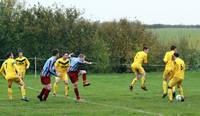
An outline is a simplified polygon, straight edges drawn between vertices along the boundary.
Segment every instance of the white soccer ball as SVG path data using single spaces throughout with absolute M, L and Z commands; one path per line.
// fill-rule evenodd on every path
M 182 101 L 183 97 L 180 95 L 176 95 L 176 100 L 178 101 Z

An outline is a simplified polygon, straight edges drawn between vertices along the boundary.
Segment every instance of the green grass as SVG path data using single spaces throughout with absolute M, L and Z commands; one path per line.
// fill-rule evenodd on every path
M 128 86 L 134 74 L 92 74 L 88 75 L 88 78 L 92 84 L 91 86 L 86 88 L 82 87 L 81 78 L 79 85 L 81 97 L 87 101 L 82 103 L 78 103 L 73 100 L 74 95 L 71 83 L 70 86 L 70 97 L 71 98 L 67 99 L 61 96 L 53 97 L 55 96 L 50 95 L 47 102 L 39 102 L 36 98 L 38 91 L 27 89 L 27 93 L 31 100 L 28 104 L 20 100 L 20 93 L 17 85 L 15 84 L 13 87 L 13 91 L 14 99 L 12 102 L 8 100 L 7 95 L 7 83 L 4 79 L 0 79 L 0 115 L 4 116 L 8 115 L 17 116 L 50 116 L 54 115 L 65 116 L 124 116 L 128 115 L 137 116 L 155 116 L 159 114 L 166 116 L 199 116 L 200 114 L 199 108 L 200 104 L 200 91 L 199 87 L 200 77 L 199 79 L 200 72 L 187 72 L 185 81 L 184 82 L 184 92 L 186 100 L 184 103 L 175 101 L 172 103 L 168 103 L 167 99 L 161 99 L 161 95 L 162 91 L 161 87 L 162 77 L 162 73 L 147 73 L 147 86 L 150 90 L 147 92 L 145 92 L 140 89 L 140 82 L 138 81 L 137 85 L 132 93 L 128 90 Z M 42 86 L 41 85 L 39 79 L 40 78 L 36 78 L 32 75 L 28 75 L 25 80 L 27 86 L 40 90 Z M 60 84 L 58 93 L 61 95 L 64 95 L 64 89 L 62 81 Z

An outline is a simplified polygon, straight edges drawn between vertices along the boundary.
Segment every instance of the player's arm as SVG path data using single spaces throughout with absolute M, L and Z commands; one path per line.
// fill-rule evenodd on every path
M 167 53 L 166 53 L 163 60 L 166 65 L 168 61 L 168 57 Z
M 71 56 L 74 55 L 74 53 L 70 53 L 68 56 L 69 58 L 73 57 Z
M 147 59 L 147 55 L 144 55 L 144 58 L 143 63 L 146 64 L 148 63 Z
M 26 57 L 25 63 L 26 61 L 26 68 L 27 70 L 30 66 L 30 63 L 28 59 Z
M 5 65 L 4 62 L 0 69 L 0 74 L 2 74 L 5 78 L 5 72 L 4 65 Z
M 83 61 L 84 64 L 92 64 L 92 62 L 87 61 Z
M 48 66 L 48 70 L 51 74 L 56 76 L 56 73 L 54 69 L 53 68 L 54 66 L 52 61 L 51 60 Z

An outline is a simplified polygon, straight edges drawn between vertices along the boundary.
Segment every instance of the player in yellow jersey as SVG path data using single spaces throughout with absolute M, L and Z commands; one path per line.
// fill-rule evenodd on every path
M 167 95 L 167 82 L 171 79 L 173 74 L 174 64 L 172 60 L 172 58 L 174 54 L 177 50 L 176 46 L 172 45 L 170 48 L 170 51 L 166 52 L 166 53 L 163 60 L 165 64 L 165 69 L 163 75 L 163 80 L 162 84 L 163 92 L 162 98 L 165 98 Z M 175 86 L 173 89 L 174 92 L 173 93 L 174 97 L 175 95 Z
M 12 94 L 12 83 L 14 82 L 18 84 L 18 86 L 19 84 L 21 88 L 22 100 L 27 102 L 29 101 L 26 96 L 25 85 L 18 72 L 19 72 L 18 68 L 14 59 L 13 52 L 12 54 L 11 52 L 7 54 L 7 58 L 3 63 L 1 67 L 0 72 L 5 78 L 8 82 L 8 96 L 11 101 L 13 99 Z
M 143 69 L 142 64 L 145 63 L 146 65 L 147 61 L 147 55 L 149 51 L 149 50 L 146 46 L 145 48 L 144 46 L 143 51 L 137 52 L 137 53 L 134 58 L 134 62 L 132 63 L 131 67 L 133 71 L 136 75 L 136 76 L 132 81 L 131 86 L 130 84 L 129 88 L 132 92 L 133 87 L 134 87 L 137 80 L 139 80 L 140 77 L 141 79 L 141 89 L 144 89 L 142 90 L 147 91 L 147 89 L 145 85 L 146 75 L 144 68 Z
M 68 57 L 68 53 L 65 53 L 63 56 L 56 61 L 54 67 L 55 65 L 55 68 L 57 76 L 56 75 L 55 80 L 53 88 L 53 95 L 57 96 L 56 95 L 58 87 L 58 84 L 60 80 L 64 81 L 65 85 L 65 95 L 67 98 L 68 94 L 68 89 L 69 91 L 68 82 L 68 76 L 67 71 L 70 65 L 70 63 Z
M 168 89 L 168 93 L 169 101 L 172 102 L 173 98 L 173 93 L 172 88 L 176 86 L 177 84 L 179 94 L 180 94 L 182 98 L 181 101 L 184 101 L 184 97 L 183 92 L 182 83 L 184 79 L 185 65 L 184 61 L 180 58 L 179 59 L 179 55 L 178 53 L 174 53 L 173 57 L 174 65 L 174 70 L 173 75 L 170 81 L 169 80 Z
M 21 76 L 22 80 L 24 79 L 26 71 L 29 67 L 30 65 L 30 63 L 27 58 L 23 56 L 23 52 L 24 51 L 20 50 L 18 52 L 18 57 L 16 59 L 16 64 L 18 68 L 20 76 Z

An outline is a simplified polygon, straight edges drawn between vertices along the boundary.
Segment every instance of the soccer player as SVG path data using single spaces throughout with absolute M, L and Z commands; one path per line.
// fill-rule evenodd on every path
M 145 63 L 146 65 L 147 61 L 147 55 L 149 51 L 149 48 L 145 47 L 144 46 L 143 51 L 141 51 L 137 52 L 137 53 L 134 58 L 134 62 L 132 63 L 131 67 L 133 71 L 136 75 L 136 76 L 132 81 L 130 87 L 129 85 L 129 89 L 132 91 L 134 86 L 135 86 L 137 79 L 138 81 L 141 77 L 141 90 L 142 88 L 145 92 L 146 91 L 148 90 L 145 85 L 146 75 L 144 68 L 143 69 L 142 64 Z
M 172 45 L 170 48 L 170 51 L 166 52 L 165 56 L 163 60 L 165 64 L 165 69 L 163 75 L 163 84 L 162 82 L 163 93 L 162 98 L 165 98 L 167 95 L 167 82 L 171 79 L 173 74 L 171 73 L 173 73 L 174 65 L 173 61 L 172 60 L 173 55 L 177 50 L 176 51 L 176 46 Z M 175 91 L 175 87 L 174 86 L 173 91 Z M 175 97 L 175 92 L 173 92 L 173 93 Z
M 183 60 L 180 58 L 179 59 L 179 55 L 178 53 L 174 53 L 173 57 L 174 65 L 174 71 L 173 76 L 169 82 L 168 87 L 168 93 L 169 101 L 172 102 L 173 98 L 173 92 L 172 88 L 176 86 L 177 85 L 179 91 L 178 91 L 182 98 L 182 101 L 184 101 L 184 97 L 183 92 L 182 83 L 184 79 L 185 64 Z
M 58 87 L 58 84 L 60 80 L 64 81 L 65 85 L 65 95 L 67 98 L 68 94 L 68 89 L 69 91 L 68 82 L 68 76 L 67 71 L 70 65 L 70 63 L 68 57 L 68 53 L 66 53 L 61 57 L 63 58 L 59 58 L 55 63 L 55 68 L 57 76 L 55 77 L 55 81 L 53 87 L 53 95 L 57 96 L 56 95 Z
M 45 63 L 42 70 L 40 75 L 41 81 L 41 82 L 44 86 L 40 93 L 37 97 L 40 101 L 46 101 L 48 97 L 49 93 L 51 90 L 51 81 L 50 76 L 52 75 L 57 76 L 54 68 L 54 64 L 59 57 L 59 51 L 58 49 L 54 49 L 53 51 L 52 49 L 52 54 L 53 56 L 48 59 Z
M 81 64 L 92 64 L 92 62 L 85 61 L 85 55 L 81 54 L 80 54 L 77 59 L 76 57 L 71 57 L 70 60 L 70 67 L 68 71 L 68 74 L 72 83 L 73 83 L 74 89 L 74 90 L 76 97 L 77 101 L 81 100 L 80 99 L 80 97 L 78 89 L 78 76 L 80 69 L 79 71 L 80 65 Z
M 27 58 L 23 56 L 23 52 L 24 51 L 20 50 L 18 52 L 18 58 L 16 58 L 16 64 L 18 68 L 20 76 L 21 76 L 22 80 L 24 79 L 26 71 L 29 67 L 30 65 L 30 63 Z
M 0 70 L 1 73 L 5 78 L 8 82 L 8 96 L 11 101 L 13 99 L 12 92 L 12 83 L 14 82 L 18 84 L 19 85 L 20 85 L 21 90 L 22 100 L 27 102 L 29 101 L 27 97 L 26 96 L 25 84 L 24 83 L 20 76 L 18 68 L 14 59 L 13 53 L 11 52 L 7 54 L 7 58 L 3 63 Z
M 85 87 L 90 85 L 90 83 L 87 79 L 87 72 L 84 67 L 84 64 L 79 64 L 79 74 L 83 75 L 82 76 L 83 86 Z M 69 58 L 73 57 L 71 56 L 74 55 L 74 53 L 70 53 L 72 54 L 69 54 Z

